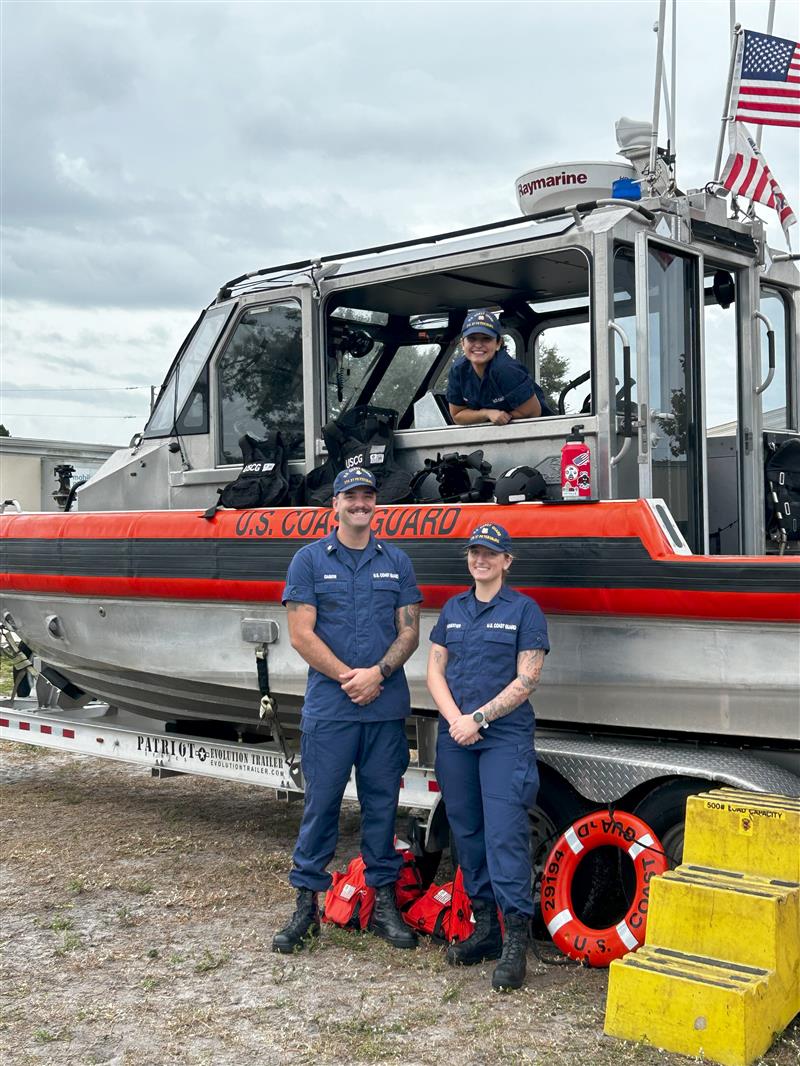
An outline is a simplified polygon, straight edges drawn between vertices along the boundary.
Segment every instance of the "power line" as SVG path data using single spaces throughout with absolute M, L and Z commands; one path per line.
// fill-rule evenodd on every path
M 129 391 L 151 389 L 150 385 L 130 386 L 104 387 L 81 387 L 65 386 L 61 388 L 34 386 L 4 386 L 0 385 L 0 392 L 50 392 L 77 391 Z
M 141 415 L 86 415 L 81 413 L 69 414 L 56 414 L 38 411 L 36 412 L 25 412 L 15 411 L 12 413 L 6 413 L 5 417 L 38 417 L 50 419 L 53 418 L 68 418 L 84 420 L 89 419 L 141 419 Z

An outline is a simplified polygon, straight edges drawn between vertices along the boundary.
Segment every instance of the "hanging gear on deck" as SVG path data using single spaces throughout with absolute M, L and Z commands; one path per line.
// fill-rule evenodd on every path
M 789 542 L 800 540 L 800 437 L 788 437 L 784 434 L 765 433 L 766 525 L 767 539 L 778 543 L 780 555 L 784 553 Z
M 307 475 L 295 498 L 296 505 L 330 506 L 335 475 L 350 467 L 360 467 L 370 470 L 376 478 L 378 504 L 409 502 L 411 498 L 411 475 L 397 465 L 394 455 L 394 435 L 398 416 L 395 410 L 362 404 L 347 411 L 324 426 L 322 433 L 328 453 L 327 462 Z
M 484 502 L 491 499 L 495 488 L 495 479 L 491 477 L 491 464 L 482 457 L 484 452 L 480 449 L 468 454 L 450 453 L 438 454 L 435 460 L 425 459 L 424 468 L 412 477 L 411 488 L 415 502 Z
M 280 431 L 268 431 L 265 437 L 259 440 L 248 434 L 243 435 L 239 441 L 243 459 L 243 468 L 235 480 L 218 491 L 219 499 L 202 516 L 210 521 L 220 507 L 243 509 L 280 506 L 289 502 L 288 456 Z

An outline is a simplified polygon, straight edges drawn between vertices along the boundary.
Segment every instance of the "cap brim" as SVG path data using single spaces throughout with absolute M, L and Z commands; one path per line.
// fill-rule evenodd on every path
M 376 493 L 377 489 L 376 486 L 373 482 L 359 480 L 359 481 L 352 482 L 342 487 L 335 493 L 336 495 L 356 488 L 368 488 Z
M 467 336 L 475 334 L 482 334 L 490 337 L 494 339 L 499 339 L 501 335 L 487 327 L 475 326 L 462 331 L 462 336 Z
M 507 549 L 499 546 L 495 543 L 481 538 L 470 539 L 468 543 L 468 548 L 479 546 L 484 547 L 498 554 L 502 554 L 506 553 Z

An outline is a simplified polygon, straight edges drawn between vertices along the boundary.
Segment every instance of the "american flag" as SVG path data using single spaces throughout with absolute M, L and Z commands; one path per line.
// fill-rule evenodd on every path
M 796 219 L 777 182 L 772 175 L 755 141 L 744 126 L 738 123 L 730 123 L 730 154 L 721 178 L 722 184 L 735 195 L 744 196 L 776 210 L 788 242 L 788 228 L 796 223 Z
M 800 127 L 800 44 L 794 41 L 745 30 L 739 38 L 733 80 L 730 112 L 736 121 L 746 121 L 753 124 Z

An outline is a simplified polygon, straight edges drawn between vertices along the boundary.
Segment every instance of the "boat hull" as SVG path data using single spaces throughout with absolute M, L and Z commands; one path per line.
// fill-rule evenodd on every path
M 465 587 L 464 544 L 472 528 L 488 517 L 507 526 L 515 539 L 514 584 L 539 602 L 548 616 L 552 648 L 534 704 L 540 721 L 569 726 L 800 743 L 800 625 L 800 559 L 695 557 L 674 544 L 646 500 L 581 507 L 536 505 L 382 508 L 376 521 L 409 552 L 425 597 L 420 648 L 406 667 L 416 712 L 435 711 L 424 682 L 429 633 L 443 600 Z M 292 720 L 299 715 L 307 668 L 289 644 L 281 595 L 286 567 L 296 549 L 330 529 L 330 511 L 280 509 L 260 512 L 221 513 L 210 523 L 194 512 L 166 512 L 4 516 L 0 521 L 3 609 L 10 614 L 15 629 L 41 659 L 90 694 L 121 708 L 161 719 L 192 718 L 254 724 L 260 710 L 250 620 L 275 621 L 279 638 L 268 647 L 271 684 Z

